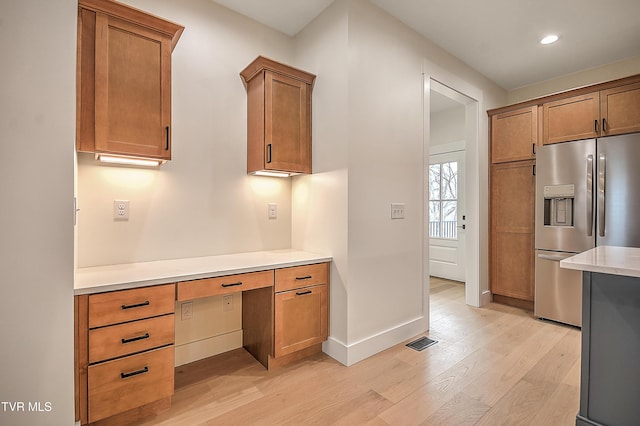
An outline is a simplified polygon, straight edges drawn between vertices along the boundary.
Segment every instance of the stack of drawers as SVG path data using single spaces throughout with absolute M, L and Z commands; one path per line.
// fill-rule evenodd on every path
M 88 411 L 88 421 L 92 422 L 171 396 L 174 391 L 174 332 L 175 284 L 164 285 L 88 295 L 87 389 Z

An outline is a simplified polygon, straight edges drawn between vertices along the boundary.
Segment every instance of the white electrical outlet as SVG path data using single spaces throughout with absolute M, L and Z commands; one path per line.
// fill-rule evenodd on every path
M 391 219 L 404 219 L 404 203 L 392 203 L 391 206 Z
M 113 207 L 113 218 L 116 220 L 129 220 L 129 200 L 114 200 Z
M 189 320 L 193 318 L 193 302 L 189 301 L 190 302 L 185 302 L 181 304 L 181 320 Z
M 277 204 L 275 203 L 269 203 L 268 206 L 268 218 L 271 219 L 276 219 L 277 217 Z
M 223 312 L 233 311 L 233 295 L 226 295 L 224 296 L 223 297 Z

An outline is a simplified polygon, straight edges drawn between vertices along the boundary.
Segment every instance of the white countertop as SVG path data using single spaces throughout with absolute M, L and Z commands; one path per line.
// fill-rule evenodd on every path
M 560 261 L 560 267 L 570 269 L 609 274 L 636 277 L 640 277 L 640 248 L 619 247 L 607 246 L 600 246 Z
M 154 261 L 83 268 L 77 269 L 75 278 L 74 293 L 76 295 L 102 292 L 147 286 L 228 275 L 331 261 L 331 257 L 308 252 L 289 249 L 201 257 Z

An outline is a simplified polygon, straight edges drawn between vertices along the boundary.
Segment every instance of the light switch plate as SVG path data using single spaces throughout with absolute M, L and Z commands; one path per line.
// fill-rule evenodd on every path
M 391 219 L 404 219 L 404 207 L 405 207 L 404 203 L 392 203 L 391 206 Z

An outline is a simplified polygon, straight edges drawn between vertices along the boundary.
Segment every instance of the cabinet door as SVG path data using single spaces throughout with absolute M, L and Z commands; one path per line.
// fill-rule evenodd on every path
M 492 293 L 522 300 L 533 301 L 534 293 L 534 211 L 535 179 L 532 161 L 519 162 L 492 166 L 491 183 L 491 287 Z
M 607 90 L 600 92 L 600 106 L 601 110 L 603 135 L 613 135 L 636 132 L 640 132 L 640 83 L 638 83 Z
M 534 106 L 491 116 L 491 155 L 493 163 L 533 159 L 535 157 L 534 150 L 534 146 L 537 142 L 537 106 Z
M 96 13 L 95 78 L 95 151 L 129 155 L 170 159 L 170 117 L 171 95 L 170 91 L 171 75 L 171 39 L 159 33 L 103 13 Z
M 583 139 L 594 138 L 600 135 L 600 126 L 599 121 L 600 113 L 599 92 L 569 98 L 543 104 L 543 144 L 548 144 Z
M 302 173 L 311 173 L 311 118 L 310 87 L 304 82 L 275 73 L 266 70 L 265 80 L 265 168 L 271 170 L 278 170 Z
M 328 325 L 327 284 L 318 286 L 306 287 L 290 291 L 275 294 L 275 343 L 274 354 L 276 358 L 322 342 L 328 338 Z

